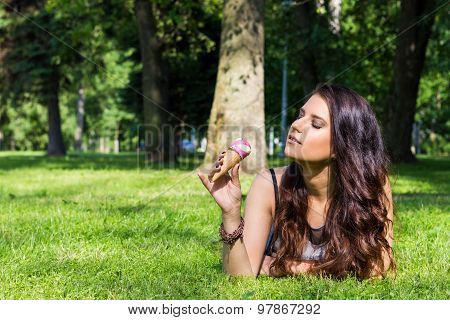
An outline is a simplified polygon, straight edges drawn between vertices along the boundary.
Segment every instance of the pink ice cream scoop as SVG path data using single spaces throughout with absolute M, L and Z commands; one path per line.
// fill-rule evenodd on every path
M 232 143 L 230 146 L 230 148 L 237 152 L 240 156 L 242 160 L 249 155 L 251 151 L 251 147 L 249 143 L 246 139 L 242 138 L 239 138 L 232 142 Z
M 223 163 L 221 167 L 219 172 L 214 173 L 213 175 L 209 174 L 210 181 L 214 182 L 226 173 L 233 167 L 238 163 L 248 156 L 251 152 L 251 148 L 250 144 L 245 138 L 240 138 L 233 141 L 228 149 L 227 149 L 223 159 Z

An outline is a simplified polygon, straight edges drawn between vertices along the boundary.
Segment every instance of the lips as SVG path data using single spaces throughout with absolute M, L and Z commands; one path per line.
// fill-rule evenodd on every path
M 290 133 L 288 136 L 289 137 L 287 138 L 293 142 L 300 144 L 303 144 L 292 135 Z

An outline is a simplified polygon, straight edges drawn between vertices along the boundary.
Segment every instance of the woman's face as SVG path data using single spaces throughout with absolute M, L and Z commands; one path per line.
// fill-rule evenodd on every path
M 319 94 L 314 94 L 299 111 L 298 117 L 291 125 L 286 142 L 285 151 L 286 156 L 300 162 L 316 162 L 329 161 L 331 154 L 331 125 L 329 109 L 324 99 Z

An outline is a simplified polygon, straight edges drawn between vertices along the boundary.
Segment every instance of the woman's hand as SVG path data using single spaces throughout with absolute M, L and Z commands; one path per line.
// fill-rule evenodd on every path
M 305 273 L 309 271 L 314 264 L 314 262 L 310 261 L 299 261 L 288 259 L 285 261 L 287 269 L 288 270 L 294 274 L 296 274 Z M 264 256 L 264 259 L 262 265 L 261 264 L 260 274 L 272 275 L 270 272 L 270 266 L 273 262 L 274 258 L 270 256 Z
M 314 262 L 306 261 L 302 261 L 288 260 L 286 261 L 287 269 L 289 270 L 294 274 L 305 273 L 309 271 L 314 264 Z
M 270 274 L 270 266 L 273 260 L 273 257 L 265 255 L 264 258 L 263 262 L 261 266 L 260 272 L 259 274 L 271 275 Z
M 223 215 L 240 215 L 240 211 L 242 195 L 239 177 L 239 170 L 240 164 L 238 163 L 233 167 L 231 176 L 227 173 L 225 174 L 214 182 L 212 182 L 207 178 L 203 176 L 200 172 L 197 173 L 204 186 L 208 190 L 222 210 Z M 220 171 L 225 153 L 225 151 L 220 154 L 215 163 L 214 171 L 213 169 L 209 176 L 212 177 L 215 173 Z

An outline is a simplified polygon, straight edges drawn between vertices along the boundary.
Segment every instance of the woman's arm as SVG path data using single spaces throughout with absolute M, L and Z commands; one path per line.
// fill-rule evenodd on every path
M 286 264 L 293 274 L 299 274 L 308 272 L 310 270 L 314 263 L 311 261 L 299 261 L 301 262 L 294 260 L 286 260 Z M 270 271 L 269 269 L 272 262 L 274 258 L 270 256 L 265 256 L 261 267 L 260 274 L 270 275 Z
M 386 237 L 387 242 L 388 242 L 390 247 L 392 248 L 393 244 L 393 222 L 394 218 L 393 215 L 394 208 L 393 201 L 392 192 L 390 184 L 389 177 L 387 177 L 387 181 L 384 187 L 384 191 L 387 199 L 385 199 L 384 203 L 388 212 L 387 217 L 392 221 L 389 225 L 388 231 Z M 384 267 L 383 274 L 390 266 L 390 261 L 388 253 L 389 252 L 383 251 L 383 255 Z
M 268 171 L 264 171 L 256 176 L 246 198 L 245 209 L 245 225 L 242 239 L 236 241 L 232 247 L 226 244 L 223 245 L 223 267 L 225 272 L 231 275 L 249 275 L 258 276 L 263 260 L 265 246 L 272 221 L 272 217 L 271 213 L 274 200 L 274 192 L 271 177 Z M 227 221 L 223 220 L 226 232 L 233 232 L 236 228 L 238 224 L 238 220 L 234 221 Z
M 393 201 L 392 192 L 389 179 L 387 176 L 387 180 L 384 186 L 384 191 L 387 198 L 383 198 L 383 202 L 388 212 L 387 217 L 392 221 L 389 225 L 388 231 L 386 236 L 386 240 L 388 241 L 390 247 L 392 248 L 393 243 Z M 390 261 L 388 252 L 383 249 L 383 254 L 382 252 L 384 266 L 383 270 L 379 270 L 376 265 L 372 271 L 371 276 L 379 278 L 382 278 L 382 274 L 383 274 L 389 269 L 390 265 Z
M 258 174 L 255 178 L 246 199 L 245 210 L 245 223 L 242 238 L 237 240 L 231 245 L 224 243 L 222 252 L 223 264 L 223 270 L 230 275 L 243 275 L 256 276 L 259 272 L 261 265 L 266 241 L 270 228 L 272 217 L 271 213 L 274 205 L 274 192 L 271 177 L 268 171 Z M 222 220 L 224 227 L 226 233 L 231 233 L 239 227 L 241 216 L 240 208 L 241 200 L 241 189 L 238 171 L 240 165 L 236 165 L 232 170 L 231 178 L 228 174 L 223 176 L 213 183 L 198 172 L 199 177 L 204 185 L 214 198 L 217 203 L 222 210 Z M 219 171 L 223 161 L 223 156 L 219 156 L 215 170 Z

